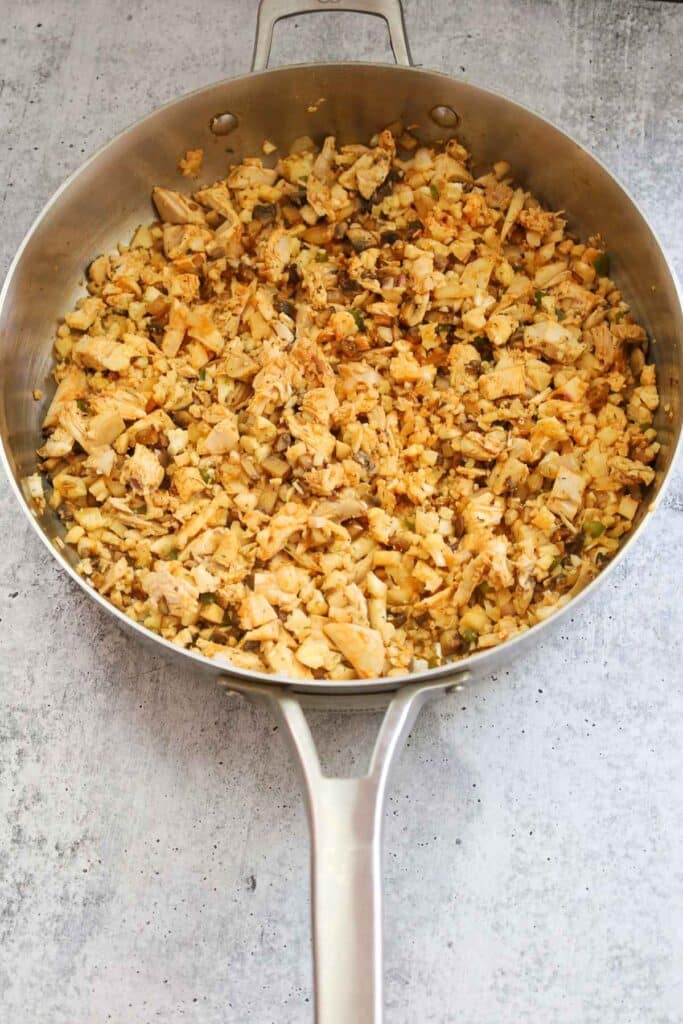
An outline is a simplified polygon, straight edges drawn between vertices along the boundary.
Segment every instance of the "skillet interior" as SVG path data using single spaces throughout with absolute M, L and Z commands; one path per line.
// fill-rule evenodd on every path
M 154 217 L 149 194 L 154 184 L 188 188 L 176 169 L 177 160 L 186 148 L 200 146 L 206 151 L 201 179 L 193 188 L 224 175 L 228 163 L 259 153 L 266 137 L 285 153 L 294 137 L 307 134 L 319 141 L 332 132 L 343 142 L 363 141 L 394 120 L 417 126 L 416 133 L 423 141 L 435 141 L 456 133 L 473 153 L 476 167 L 483 168 L 500 159 L 508 159 L 516 179 L 553 209 L 567 209 L 571 228 L 582 235 L 600 233 L 608 244 L 618 285 L 653 338 L 662 401 L 656 423 L 663 444 L 654 491 L 659 490 L 671 464 L 681 429 L 681 368 L 683 364 L 683 315 L 673 276 L 650 228 L 629 197 L 597 160 L 552 125 L 503 97 L 433 72 L 374 64 L 299 65 L 250 75 L 212 85 L 163 107 L 113 140 L 67 182 L 41 215 L 11 268 L 0 302 L 0 424 L 8 467 L 20 492 L 23 479 L 35 470 L 35 449 L 40 445 L 40 424 L 52 391 L 52 341 L 56 322 L 82 291 L 83 271 L 92 258 L 130 236 L 137 225 Z M 429 116 L 434 107 L 449 105 L 460 117 L 456 130 L 442 128 Z M 210 128 L 213 117 L 228 112 L 237 116 L 239 126 L 228 135 L 216 136 Z M 48 541 L 64 532 L 56 516 L 48 511 L 38 523 Z M 516 640 L 466 661 L 494 663 Z M 31 396 L 34 388 L 42 388 L 46 398 L 37 403 Z M 197 662 L 217 666 L 198 655 L 190 655 Z M 532 638 L 541 626 L 524 635 Z M 641 508 L 638 524 L 648 510 Z M 68 551 L 63 558 L 75 562 Z

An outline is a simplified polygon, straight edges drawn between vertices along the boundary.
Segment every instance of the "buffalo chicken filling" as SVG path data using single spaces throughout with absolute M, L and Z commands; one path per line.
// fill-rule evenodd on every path
M 50 481 L 46 502 L 62 517 L 85 579 L 126 615 L 179 645 L 248 669 L 299 678 L 367 678 L 424 668 L 499 644 L 553 614 L 593 578 L 619 547 L 653 477 L 658 445 L 652 423 L 658 400 L 654 366 L 646 361 L 648 341 L 610 277 L 609 259 L 599 238 L 580 243 L 567 234 L 565 219 L 513 184 L 505 162 L 474 178 L 466 150 L 454 139 L 439 149 L 422 148 L 411 135 L 385 130 L 366 147 L 300 139 L 272 170 L 258 158 L 245 159 L 223 179 L 190 194 L 161 187 L 152 191 L 158 219 L 138 229 L 130 243 L 95 259 L 88 269 L 87 292 L 56 332 L 56 391 L 45 418 L 39 468 Z M 198 174 L 202 152 L 194 150 L 180 166 L 189 177 Z

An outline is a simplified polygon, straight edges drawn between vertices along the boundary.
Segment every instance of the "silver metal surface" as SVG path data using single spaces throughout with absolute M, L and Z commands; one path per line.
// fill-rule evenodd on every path
M 314 952 L 314 983 L 317 1024 L 380 1024 L 383 1019 L 381 841 L 384 799 L 391 765 L 426 701 L 447 693 L 449 683 L 415 684 L 401 688 L 388 703 L 366 774 L 352 778 L 327 777 L 322 771 L 318 754 L 300 699 L 287 688 L 261 684 L 235 683 L 228 679 L 223 684 L 231 691 L 268 704 L 286 734 L 303 781 L 311 838 L 311 880 Z
M 65 532 L 54 513 L 37 514 L 24 494 L 23 480 L 34 471 L 42 417 L 51 392 L 52 340 L 55 323 L 83 289 L 79 284 L 86 264 L 152 216 L 149 198 L 152 185 L 182 185 L 175 168 L 179 153 L 191 146 L 206 150 L 202 180 L 211 181 L 225 173 L 225 140 L 211 131 L 216 118 L 230 111 L 238 124 L 229 137 L 232 160 L 258 152 L 266 136 L 283 152 L 295 136 L 336 134 L 343 142 L 364 139 L 398 118 L 417 126 L 416 134 L 427 143 L 450 134 L 429 112 L 449 108 L 458 116 L 458 132 L 481 168 L 503 157 L 510 162 L 515 177 L 552 208 L 567 210 L 571 227 L 581 234 L 601 233 L 610 249 L 617 283 L 653 337 L 662 403 L 656 424 L 663 444 L 651 501 L 616 560 L 584 594 L 600 583 L 637 537 L 665 484 L 681 436 L 681 371 L 683 364 L 683 313 L 675 279 L 653 233 L 637 206 L 598 160 L 553 125 L 502 96 L 433 72 L 385 65 L 335 64 L 294 66 L 213 84 L 163 107 L 118 136 L 64 184 L 34 224 L 12 264 L 0 297 L 0 430 L 2 458 L 19 501 L 44 542 L 75 581 L 128 630 L 203 673 L 229 675 L 232 687 L 269 700 L 288 728 L 303 769 L 313 836 L 316 972 L 318 1020 L 328 1024 L 381 1020 L 378 823 L 390 760 L 423 699 L 468 672 L 490 671 L 559 623 L 559 614 L 501 647 L 448 666 L 407 677 L 337 683 L 301 683 L 231 668 L 178 648 L 131 621 L 92 590 L 75 571 L 75 555 L 53 545 Z M 358 781 L 322 778 L 295 690 L 325 695 L 400 691 L 389 707 L 369 776 Z M 264 3 L 255 63 L 265 67 L 274 21 L 304 8 L 297 3 Z M 401 60 L 401 33 L 386 2 L 347 5 L 381 14 L 389 21 L 395 53 Z M 44 403 L 32 400 L 35 387 L 45 391 Z M 305 9 L 324 9 L 320 2 Z
M 256 33 L 252 64 L 252 71 L 261 71 L 267 69 L 272 43 L 273 30 L 276 22 L 299 14 L 329 11 L 350 11 L 373 15 L 383 18 L 387 25 L 392 50 L 397 64 L 411 67 L 412 63 L 406 31 L 401 0 L 260 0 L 258 11 Z

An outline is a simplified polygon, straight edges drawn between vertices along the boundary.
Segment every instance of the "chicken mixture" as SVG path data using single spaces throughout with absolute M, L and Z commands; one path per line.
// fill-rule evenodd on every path
M 616 551 L 651 483 L 658 445 L 652 419 L 659 399 L 646 337 L 610 277 L 609 259 L 599 238 L 583 243 L 568 235 L 564 218 L 512 183 L 506 162 L 474 178 L 467 151 L 455 139 L 433 150 L 395 126 L 362 146 L 299 139 L 272 169 L 255 157 L 230 168 L 226 178 L 192 193 L 157 187 L 152 196 L 159 219 L 138 229 L 130 243 L 96 258 L 87 271 L 87 293 L 56 331 L 56 392 L 45 417 L 39 469 L 49 482 L 44 500 L 60 514 L 86 580 L 126 615 L 177 644 L 243 668 L 298 678 L 368 678 L 426 668 L 501 643 L 551 615 L 589 582 Z M 184 164 L 190 177 L 201 167 L 201 151 L 191 151 Z

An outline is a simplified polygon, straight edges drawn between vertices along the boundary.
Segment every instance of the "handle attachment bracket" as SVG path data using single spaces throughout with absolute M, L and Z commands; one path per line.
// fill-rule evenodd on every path
M 396 62 L 401 65 L 412 66 L 412 61 L 408 43 L 401 0 L 260 0 L 257 17 L 256 34 L 252 62 L 252 71 L 261 71 L 267 68 L 271 50 L 274 25 L 279 21 L 299 14 L 333 10 L 338 11 L 352 11 L 382 17 L 388 26 L 391 46 Z

